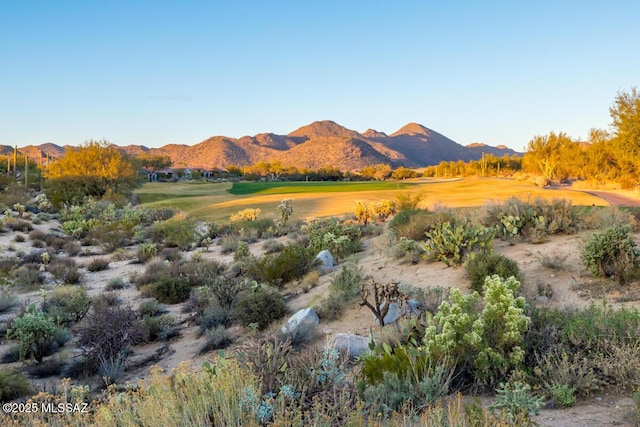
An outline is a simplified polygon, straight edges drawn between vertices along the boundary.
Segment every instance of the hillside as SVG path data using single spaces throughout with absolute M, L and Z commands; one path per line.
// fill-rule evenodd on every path
M 480 159 L 483 152 L 499 156 L 518 153 L 504 146 L 493 147 L 477 143 L 465 147 L 437 132 L 417 123 L 409 123 L 390 135 L 371 129 L 360 133 L 326 119 L 303 126 L 285 135 L 270 133 L 261 133 L 254 136 L 244 136 L 238 139 L 224 136 L 214 136 L 194 145 L 170 144 L 159 148 L 131 145 L 120 148 L 125 152 L 135 155 L 143 153 L 169 156 L 177 167 L 186 166 L 208 168 L 223 167 L 231 165 L 244 166 L 261 161 L 280 161 L 284 164 L 315 169 L 328 165 L 336 166 L 343 170 L 353 171 L 377 163 L 385 163 L 393 166 L 420 167 L 438 164 L 443 161 Z M 20 153 L 34 158 L 48 154 L 54 157 L 60 157 L 66 148 L 49 143 L 38 146 L 30 146 L 19 149 Z M 0 152 L 5 155 L 14 152 L 12 147 L 0 146 Z

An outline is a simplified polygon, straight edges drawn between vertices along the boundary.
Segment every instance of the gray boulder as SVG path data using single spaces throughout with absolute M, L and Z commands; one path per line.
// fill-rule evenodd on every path
M 333 339 L 333 347 L 337 350 L 348 354 L 350 359 L 353 360 L 360 355 L 369 351 L 369 338 L 357 335 L 345 333 L 337 333 Z
M 298 311 L 292 316 L 288 320 L 281 328 L 283 334 L 287 335 L 293 343 L 304 341 L 310 338 L 319 323 L 319 319 L 317 313 L 311 308 L 307 308 Z
M 399 304 L 395 302 L 391 303 L 388 311 L 384 318 L 385 325 L 393 324 L 398 321 L 403 314 L 407 315 L 411 317 L 419 317 L 422 312 L 422 304 L 418 301 L 414 299 L 409 299 L 405 305 L 401 308 Z M 375 318 L 375 323 L 379 326 L 379 322 L 377 318 Z M 381 308 L 384 308 L 386 302 L 381 305 Z
M 387 313 L 384 318 L 385 325 L 393 324 L 400 319 L 402 313 L 399 304 L 394 302 L 389 305 L 389 309 Z M 374 315 L 376 325 L 380 326 L 378 320 Z M 381 304 L 381 309 L 384 309 L 386 302 Z
M 328 250 L 324 250 L 320 252 L 317 254 L 316 259 L 320 260 L 322 269 L 323 268 L 331 270 L 334 266 L 334 259 L 330 252 Z

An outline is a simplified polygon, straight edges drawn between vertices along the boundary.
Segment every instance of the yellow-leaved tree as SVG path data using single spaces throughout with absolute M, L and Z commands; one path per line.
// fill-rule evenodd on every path
M 102 198 L 107 194 L 127 194 L 140 184 L 143 178 L 137 161 L 132 157 L 122 152 L 115 146 L 104 140 L 99 141 L 89 140 L 79 147 L 67 150 L 63 157 L 49 165 L 45 173 L 47 191 L 51 200 L 56 204 L 66 203 L 71 204 L 81 203 L 86 197 Z

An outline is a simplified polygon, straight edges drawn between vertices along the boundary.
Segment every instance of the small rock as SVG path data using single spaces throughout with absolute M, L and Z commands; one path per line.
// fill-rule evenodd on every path
M 357 335 L 344 333 L 337 333 L 333 340 L 333 346 L 336 350 L 347 353 L 352 361 L 361 354 L 369 351 L 369 338 Z

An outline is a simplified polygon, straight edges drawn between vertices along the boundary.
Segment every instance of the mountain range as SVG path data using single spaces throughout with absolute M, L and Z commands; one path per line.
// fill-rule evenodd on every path
M 389 164 L 394 167 L 402 166 L 415 168 L 438 164 L 442 161 L 477 160 L 485 153 L 498 156 L 520 154 L 504 146 L 493 147 L 477 143 L 463 146 L 437 132 L 417 123 L 409 123 L 390 135 L 370 129 L 361 133 L 346 128 L 332 121 L 327 120 L 314 122 L 285 135 L 265 133 L 237 138 L 214 136 L 194 145 L 169 144 L 158 148 L 150 148 L 140 145 L 118 147 L 123 151 L 134 155 L 145 154 L 169 156 L 175 166 L 183 166 L 207 168 L 250 165 L 262 161 L 272 162 L 278 160 L 284 165 L 292 165 L 314 169 L 330 165 L 345 171 L 358 170 L 366 166 L 381 163 Z M 37 146 L 26 146 L 17 150 L 22 154 L 27 154 L 30 158 L 61 157 L 70 146 L 61 147 L 51 142 Z M 14 148 L 0 145 L 0 154 L 5 155 L 12 153 Z

